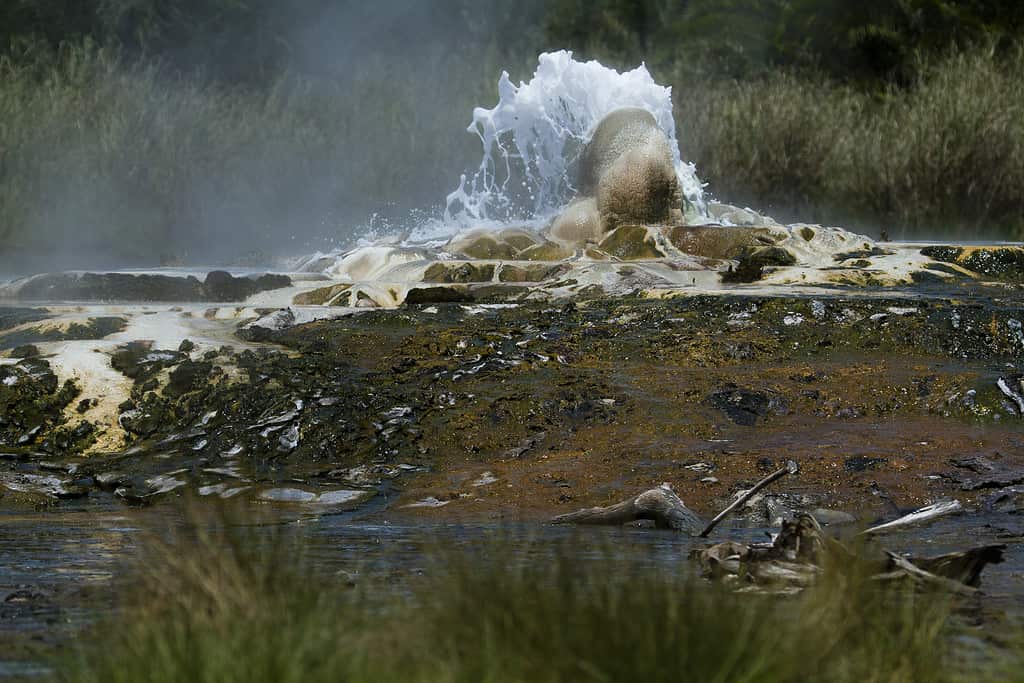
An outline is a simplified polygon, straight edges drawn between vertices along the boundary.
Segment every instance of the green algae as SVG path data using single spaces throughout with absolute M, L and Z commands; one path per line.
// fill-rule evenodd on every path
M 119 422 L 127 434 L 126 451 L 143 455 L 93 453 L 87 460 L 92 473 L 127 472 L 121 499 L 145 502 L 158 495 L 153 476 L 173 472 L 189 488 L 236 485 L 219 472 L 229 463 L 250 487 L 287 485 L 291 481 L 319 490 L 350 486 L 348 471 L 361 467 L 443 472 L 454 466 L 502 462 L 524 442 L 532 454 L 576 447 L 579 438 L 607 457 L 607 468 L 649 457 L 652 443 L 674 452 L 742 428 L 782 436 L 799 425 L 851 424 L 870 431 L 875 421 L 934 421 L 936 429 L 959 433 L 969 425 L 997 424 L 1008 430 L 1016 415 L 995 386 L 1004 365 L 1024 352 L 1018 309 L 976 301 L 921 300 L 896 297 L 869 299 L 695 296 L 675 299 L 606 298 L 565 305 L 530 303 L 495 309 L 434 303 L 429 311 L 415 306 L 259 333 L 265 348 L 239 351 L 226 348 L 193 359 L 189 353 L 130 343 L 115 353 L 112 362 L 132 383 L 129 399 L 119 408 Z M 32 386 L 0 387 L 5 414 L 22 416 L 0 431 L 0 445 L 13 448 L 26 431 L 39 427 L 31 441 L 44 452 L 75 458 L 95 442 L 94 428 L 65 422 L 64 413 L 79 397 L 73 385 L 59 386 L 52 373 Z M 754 396 L 755 419 L 737 422 L 714 396 Z M 28 371 L 15 366 L 0 370 L 21 376 Z M 636 453 L 624 449 L 624 443 L 637 443 Z
M 33 326 L 0 334 L 0 350 L 9 349 L 37 343 L 78 340 L 100 339 L 122 331 L 127 325 L 127 319 L 116 316 L 93 317 L 81 322 L 73 322 L 67 325 L 58 325 L 42 321 Z
M 937 261 L 958 265 L 985 276 L 1008 282 L 1024 282 L 1024 248 L 1007 246 L 977 247 L 932 246 L 921 249 L 921 253 Z
M 625 260 L 637 260 L 663 258 L 665 254 L 658 248 L 654 239 L 649 233 L 646 227 L 637 225 L 623 225 L 606 236 L 599 246 L 601 250 L 610 255 Z

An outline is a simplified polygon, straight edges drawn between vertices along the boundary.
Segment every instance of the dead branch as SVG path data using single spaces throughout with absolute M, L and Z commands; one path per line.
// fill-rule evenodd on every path
M 799 470 L 799 466 L 795 461 L 789 460 L 785 467 L 781 468 L 764 478 L 717 515 L 698 536 L 703 537 L 707 537 L 715 527 L 726 517 L 732 512 L 744 504 L 761 490 L 775 481 L 788 474 L 796 474 Z
M 958 500 L 940 502 L 919 509 L 895 520 L 869 528 L 861 532 L 862 535 L 869 535 L 891 531 L 930 522 L 941 517 L 960 511 L 962 507 Z
M 560 524 L 620 525 L 641 520 L 653 520 L 657 528 L 685 531 L 694 535 L 703 522 L 696 514 L 687 508 L 667 482 L 658 487 L 646 491 L 631 499 L 606 507 L 595 507 L 555 517 L 551 523 Z
M 887 551 L 886 554 L 889 560 L 890 571 L 886 573 L 877 575 L 871 578 L 880 581 L 886 581 L 910 579 L 916 585 L 926 588 L 934 588 L 961 595 L 972 595 L 977 593 L 978 589 L 948 578 L 936 575 L 919 567 L 900 555 Z

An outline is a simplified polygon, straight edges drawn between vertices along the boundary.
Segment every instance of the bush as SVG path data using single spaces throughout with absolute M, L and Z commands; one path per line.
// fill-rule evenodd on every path
M 892 237 L 1024 238 L 1024 144 L 1024 51 L 1018 49 L 1007 59 L 997 58 L 990 49 L 961 53 L 921 64 L 919 78 L 906 90 L 892 89 L 878 97 L 828 82 L 778 72 L 760 81 L 675 88 L 680 93 L 679 126 L 684 154 L 694 160 L 714 195 L 726 201 L 742 200 L 757 208 L 779 211 L 782 217 L 886 229 Z
M 0 68 L 0 267 L 26 266 L 26 258 L 43 267 L 153 265 L 163 256 L 192 261 L 235 258 L 249 250 L 290 247 L 292 252 L 310 251 L 306 239 L 348 237 L 375 212 L 435 205 L 452 187 L 479 144 L 463 132 L 470 108 L 493 88 L 496 58 L 470 65 L 440 51 L 421 61 L 418 69 L 447 74 L 442 81 L 422 79 L 386 60 L 365 59 L 357 77 L 346 82 L 283 75 L 264 89 L 254 90 L 171 76 L 153 64 L 126 64 L 115 51 L 88 45 L 65 48 L 49 62 L 23 68 L 7 61 Z

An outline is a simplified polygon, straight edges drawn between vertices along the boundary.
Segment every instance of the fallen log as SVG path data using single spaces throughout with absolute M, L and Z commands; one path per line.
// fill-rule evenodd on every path
M 960 595 L 972 595 L 977 593 L 978 589 L 948 578 L 936 575 L 923 569 L 901 556 L 891 552 L 886 552 L 890 565 L 890 571 L 873 576 L 874 581 L 903 581 L 908 580 L 918 587 L 928 589 L 936 589 Z
M 910 557 L 906 559 L 918 567 L 935 575 L 954 580 L 972 587 L 979 587 L 982 570 L 989 564 L 998 564 L 1004 561 L 1003 554 L 1007 547 L 1005 544 L 995 544 L 970 549 L 966 551 L 950 553 L 930 558 L 920 558 Z
M 958 500 L 951 501 L 942 501 L 919 509 L 895 520 L 866 529 L 860 533 L 864 535 L 870 535 L 892 531 L 931 522 L 941 517 L 958 512 L 963 508 Z
M 887 552 L 882 560 L 859 558 L 840 542 L 826 535 L 811 514 L 800 514 L 793 520 L 784 521 L 782 530 L 771 543 L 741 544 L 729 541 L 698 550 L 692 553 L 702 566 L 706 577 L 718 580 L 741 581 L 751 586 L 790 590 L 803 588 L 814 583 L 825 569 L 842 572 L 859 565 L 868 571 L 872 580 L 883 582 L 907 582 L 917 588 L 936 589 L 960 595 L 972 595 L 977 592 L 982 571 L 989 564 L 1002 562 L 1005 545 L 990 545 L 929 558 L 911 558 Z
M 606 507 L 595 507 L 558 516 L 552 519 L 553 524 L 621 525 L 642 520 L 653 521 L 658 529 L 681 530 L 696 536 L 703 524 L 703 520 L 695 513 L 687 508 L 668 483 L 664 483 L 658 487 L 644 492 L 631 499 Z

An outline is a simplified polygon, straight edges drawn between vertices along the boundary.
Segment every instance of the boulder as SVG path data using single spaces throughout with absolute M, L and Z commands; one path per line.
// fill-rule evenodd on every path
M 590 242 L 598 242 L 604 236 L 596 199 L 592 198 L 581 198 L 571 203 L 553 222 L 549 230 L 549 235 L 552 239 L 565 243 L 574 244 L 584 244 Z
M 515 259 L 518 251 L 515 247 L 497 239 L 493 236 L 484 234 L 477 234 L 463 237 L 449 243 L 447 250 L 454 254 L 474 259 L 485 260 L 508 260 Z
M 639 225 L 623 225 L 612 232 L 602 241 L 599 247 L 604 253 L 623 260 L 639 260 L 663 258 L 665 254 L 659 249 L 655 240 L 646 227 Z
M 527 265 L 505 265 L 499 273 L 499 281 L 517 283 L 533 283 L 553 279 L 568 272 L 569 267 L 565 265 L 553 265 L 539 263 Z
M 542 244 L 538 244 L 525 250 L 518 255 L 518 260 L 531 261 L 561 261 L 569 258 L 574 255 L 574 251 L 566 247 L 554 242 L 547 242 Z
M 495 266 L 491 264 L 478 264 L 470 262 L 437 262 L 428 267 L 423 276 L 423 281 L 430 283 L 461 283 L 490 282 L 494 279 Z
M 347 293 L 351 287 L 347 284 L 337 284 L 299 293 L 294 296 L 293 301 L 294 305 L 345 305 L 348 301 Z
M 240 302 L 259 292 L 288 287 L 292 284 L 289 277 L 282 275 L 265 274 L 257 278 L 241 277 L 236 277 L 225 271 L 218 270 L 209 272 L 202 286 L 202 290 L 205 300 L 216 302 Z
M 612 112 L 599 123 L 581 156 L 578 177 L 580 191 L 583 196 L 594 197 L 604 232 L 612 230 L 624 223 L 680 223 L 682 219 L 682 194 L 675 168 L 669 139 L 648 111 L 637 108 L 624 108 Z

